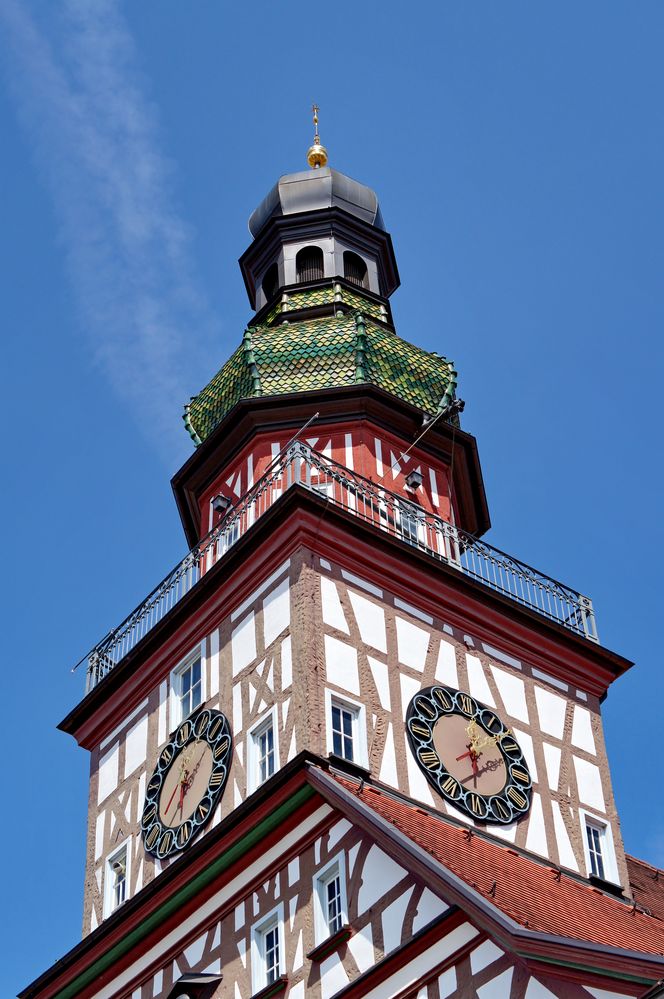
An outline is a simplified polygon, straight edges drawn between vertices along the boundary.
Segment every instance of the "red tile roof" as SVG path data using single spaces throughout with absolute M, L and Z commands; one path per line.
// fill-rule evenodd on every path
M 651 914 L 659 919 L 664 921 L 664 871 L 650 865 L 643 861 L 626 854 L 628 874 L 634 897 L 638 904 L 649 910 Z
M 334 774 L 340 784 L 439 861 L 442 865 L 486 897 L 489 902 L 515 921 L 532 930 L 601 945 L 657 955 L 664 955 L 664 922 L 643 912 L 637 907 L 607 895 L 590 885 L 562 874 L 550 866 L 525 857 L 512 848 L 490 842 L 477 835 L 468 836 L 468 831 L 368 785 L 361 786 Z

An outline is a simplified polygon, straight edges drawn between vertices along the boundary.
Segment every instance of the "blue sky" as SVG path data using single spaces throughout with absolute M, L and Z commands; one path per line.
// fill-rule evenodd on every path
M 489 541 L 593 597 L 603 643 L 638 663 L 610 692 L 603 711 L 616 796 L 627 850 L 664 866 L 659 735 L 661 720 L 661 377 L 664 156 L 661 47 L 664 13 L 661 3 L 397 3 L 219 3 L 2 0 L 0 22 L 3 223 L 0 232 L 4 319 L 2 378 L 4 413 L 4 669 L 9 735 L 4 787 L 11 814 L 2 831 L 12 918 L 5 930 L 0 992 L 13 995 L 80 938 L 88 755 L 54 727 L 82 695 L 83 678 L 68 669 L 142 598 L 185 551 L 168 479 L 190 452 L 181 409 L 234 349 L 251 314 L 236 261 L 249 242 L 246 219 L 280 174 L 304 168 L 312 99 L 321 105 L 321 134 L 334 166 L 377 189 L 403 279 L 392 305 L 401 336 L 455 360 L 466 405 L 462 425 L 478 438 L 492 520 Z

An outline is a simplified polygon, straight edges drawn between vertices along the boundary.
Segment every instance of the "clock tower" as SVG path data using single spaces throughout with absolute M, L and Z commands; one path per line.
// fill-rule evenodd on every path
M 189 550 L 163 581 L 85 657 L 86 694 L 59 726 L 91 754 L 82 940 L 20 996 L 96 999 L 223 999 L 400 997 L 404 999 L 524 999 L 656 996 L 664 971 L 664 878 L 624 852 L 599 710 L 611 683 L 632 664 L 601 645 L 592 600 L 484 541 L 490 522 L 476 442 L 462 427 L 456 368 L 446 356 L 421 349 L 395 330 L 390 301 L 400 282 L 394 250 L 374 190 L 329 166 L 315 111 L 309 169 L 281 177 L 248 220 L 252 240 L 239 262 L 253 314 L 233 353 L 183 412 L 194 450 L 172 483 Z

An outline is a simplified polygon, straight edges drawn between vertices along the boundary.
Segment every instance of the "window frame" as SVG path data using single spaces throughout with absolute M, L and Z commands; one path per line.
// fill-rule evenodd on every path
M 606 818 L 590 812 L 580 807 L 579 813 L 582 835 L 583 847 L 587 873 L 587 877 L 594 877 L 612 884 L 620 885 L 620 880 L 618 870 L 611 824 Z M 599 829 L 601 836 L 601 853 L 604 870 L 604 877 L 593 873 L 591 856 L 588 842 L 587 827 L 589 826 Z
M 279 752 L 279 743 L 278 712 L 276 704 L 251 725 L 247 732 L 247 747 L 246 751 L 247 767 L 247 794 L 253 793 L 275 773 L 280 769 Z M 271 726 L 273 733 L 273 749 L 274 761 L 272 774 L 261 781 L 259 768 L 260 760 L 258 740 L 263 731 Z
M 333 937 L 344 928 L 348 926 L 348 911 L 346 881 L 345 855 L 342 851 L 335 856 L 320 870 L 314 875 L 313 882 L 314 916 L 314 929 L 316 946 Z M 330 929 L 326 911 L 327 903 L 326 892 L 327 886 L 336 876 L 339 880 L 341 921 L 339 926 L 335 930 Z
M 107 918 L 130 899 L 131 853 L 132 836 L 129 836 L 105 857 L 103 869 L 104 874 L 103 895 L 103 919 Z M 123 854 L 125 860 L 124 889 L 124 898 L 116 904 L 112 904 L 115 887 L 112 866 Z
M 197 710 L 204 705 L 206 698 L 206 671 L 205 648 L 204 642 L 201 642 L 193 649 L 171 670 L 169 687 L 170 699 L 170 727 L 172 731 Z M 200 659 L 201 668 L 200 701 L 186 716 L 182 712 L 180 683 L 183 675 L 193 664 L 198 659 Z
M 366 708 L 364 704 L 336 691 L 325 688 L 326 743 L 328 755 L 335 755 L 332 725 L 332 707 L 335 705 L 350 711 L 353 715 L 352 741 L 353 745 L 353 759 L 347 761 L 368 769 L 367 735 L 366 724 Z M 342 755 L 343 760 L 348 758 Z
M 284 909 L 282 902 L 251 927 L 251 966 L 252 992 L 256 993 L 271 984 L 279 980 L 285 973 L 284 934 Z M 268 974 L 265 951 L 265 940 L 267 935 L 272 929 L 276 929 L 277 933 L 278 957 L 277 972 L 272 981 L 268 981 Z

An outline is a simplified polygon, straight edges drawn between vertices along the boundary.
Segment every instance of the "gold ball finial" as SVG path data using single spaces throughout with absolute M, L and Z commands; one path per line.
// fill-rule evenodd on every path
M 326 148 L 321 145 L 318 130 L 318 117 L 319 107 L 314 103 L 312 107 L 314 127 L 315 131 L 313 144 L 309 149 L 307 153 L 307 159 L 309 166 L 313 169 L 324 167 L 328 161 L 328 154 Z

